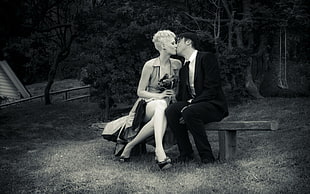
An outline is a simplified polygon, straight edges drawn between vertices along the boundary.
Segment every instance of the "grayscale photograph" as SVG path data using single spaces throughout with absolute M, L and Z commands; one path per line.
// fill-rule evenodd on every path
M 279 194 L 287 193 L 310 194 L 310 0 L 305 0 L 122 0 L 0 0 L 0 194 L 47 194 L 51 193 L 106 194 L 236 194 L 242 193 Z

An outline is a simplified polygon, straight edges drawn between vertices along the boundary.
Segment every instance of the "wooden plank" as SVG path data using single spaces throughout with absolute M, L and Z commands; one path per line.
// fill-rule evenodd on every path
M 276 121 L 222 121 L 220 122 L 215 122 L 209 123 L 205 125 L 205 129 L 211 131 L 231 131 L 229 130 L 236 131 L 246 131 L 250 130 L 261 131 L 265 131 L 278 130 L 279 128 L 278 122 Z
M 36 96 L 24 99 L 19 100 L 9 103 L 4 104 L 0 104 L 0 108 L 2 107 L 6 107 L 12 105 L 20 103 L 22 103 L 33 100 L 39 98 L 43 99 L 44 95 L 38 95 L 40 96 Z M 64 90 L 54 92 L 50 92 L 51 97 L 51 99 L 53 95 L 62 93 L 67 92 L 69 92 L 75 90 L 88 89 L 88 93 L 90 93 L 90 85 L 86 85 L 88 86 L 76 87 L 78 88 L 72 88 Z M 71 101 L 86 98 L 88 98 L 89 101 L 90 96 L 91 98 L 90 94 L 86 94 L 88 95 L 83 95 L 75 97 L 68 99 L 64 100 L 67 101 Z
M 18 92 L 16 92 L 18 91 L 11 88 L 8 88 L 0 87 L 0 96 L 12 97 L 13 98 L 20 99 L 20 96 Z
M 65 100 L 66 101 L 71 101 L 85 98 L 89 98 L 90 96 L 88 93 L 87 95 L 83 95 L 75 97 Z
M 16 90 L 16 88 L 13 84 L 2 82 L 0 86 L 0 89 L 3 90 L 12 90 L 12 89 Z
M 40 96 L 36 96 L 24 99 L 18 100 L 17 100 L 13 102 L 2 104 L 0 104 L 0 108 L 3 107 L 4 107 L 20 103 L 22 103 L 36 99 L 41 98 L 45 97 L 43 96 L 45 95 L 38 95 Z
M 2 90 L 0 96 L 8 97 L 9 98 L 20 99 L 20 98 L 19 94 L 13 91 L 7 91 L 9 92 L 3 91 Z
M 20 97 L 19 93 L 18 93 L 17 89 L 14 85 L 10 80 L 8 76 L 6 75 L 1 66 L 0 69 L 0 96 L 5 96 L 10 98 L 19 99 Z
M 2 68 L 5 73 L 13 83 L 18 90 L 24 98 L 25 97 L 29 97 L 31 96 L 29 92 L 28 92 L 24 86 L 16 76 L 15 74 L 7 63 L 6 61 L 0 61 L 0 64 Z
M 0 90 L 4 92 L 18 93 L 18 91 L 16 90 L 13 89 L 15 88 L 1 87 L 0 85 Z
M 51 94 L 58 94 L 66 92 L 69 92 L 77 90 L 89 89 L 92 87 L 89 85 L 85 85 L 87 86 L 84 86 L 73 88 L 66 89 L 52 92 L 49 93 Z

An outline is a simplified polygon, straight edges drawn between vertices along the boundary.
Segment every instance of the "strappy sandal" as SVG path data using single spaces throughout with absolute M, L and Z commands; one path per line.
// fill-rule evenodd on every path
M 123 156 L 120 156 L 119 161 L 120 162 L 125 163 L 126 162 L 130 162 L 130 157 L 127 158 Z
M 164 161 L 158 162 L 160 161 L 156 161 L 157 164 L 161 170 L 165 170 L 171 167 L 172 167 L 171 160 L 168 156 Z

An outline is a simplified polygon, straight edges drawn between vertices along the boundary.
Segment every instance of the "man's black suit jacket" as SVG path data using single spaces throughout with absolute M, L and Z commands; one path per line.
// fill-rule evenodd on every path
M 200 102 L 209 102 L 217 106 L 222 112 L 224 117 L 228 115 L 228 109 L 226 99 L 223 92 L 221 82 L 220 74 L 220 70 L 218 66 L 217 60 L 214 54 L 206 52 L 202 52 L 198 51 L 196 59 L 195 67 L 194 84 L 196 96 L 192 99 L 192 104 Z M 190 94 L 190 88 L 188 84 L 188 72 L 184 66 L 180 70 L 179 75 L 180 79 L 178 92 L 176 97 L 178 101 L 186 101 L 192 98 Z

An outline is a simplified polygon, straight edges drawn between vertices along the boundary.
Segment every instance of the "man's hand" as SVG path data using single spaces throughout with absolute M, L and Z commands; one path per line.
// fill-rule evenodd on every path
M 181 124 L 185 124 L 185 122 L 182 116 L 179 120 L 180 125 Z
M 182 116 L 179 120 L 180 125 L 181 124 L 185 124 L 184 118 Z M 188 106 L 184 106 L 181 110 L 181 114 L 187 107 L 188 109 L 189 104 Z
M 188 106 L 184 106 L 181 110 L 180 112 L 182 113 Z

